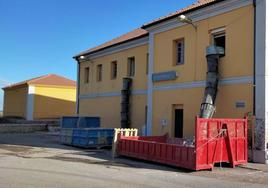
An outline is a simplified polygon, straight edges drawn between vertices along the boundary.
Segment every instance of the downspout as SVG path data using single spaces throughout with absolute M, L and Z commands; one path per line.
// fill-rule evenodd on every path
M 255 102 L 256 98 L 256 77 L 255 79 L 256 75 L 256 0 L 253 0 L 254 14 L 254 52 L 252 53 L 254 53 L 253 57 L 254 55 L 253 66 L 253 116 L 257 115 L 256 114 L 256 100 Z
M 79 115 L 79 106 L 80 102 L 79 98 L 80 94 L 80 63 L 78 59 L 76 57 L 77 65 L 77 81 L 76 86 L 77 90 L 76 103 L 76 114 Z
M 210 45 L 212 46 L 207 47 L 206 52 L 207 64 L 208 70 L 206 78 L 206 86 L 203 99 L 200 110 L 200 117 L 203 118 L 212 118 L 215 111 L 215 102 L 217 94 L 218 87 L 219 73 L 218 69 L 219 61 L 221 56 L 224 55 L 224 48 L 213 45 Z
M 254 45 L 253 43 L 254 47 L 253 58 L 254 58 L 253 63 L 253 117 L 257 116 L 256 115 L 256 20 L 256 0 L 253 0 L 254 14 Z M 255 141 L 255 129 L 254 124 L 256 123 L 253 123 L 251 127 L 251 151 L 252 161 L 256 161 L 254 159 Z

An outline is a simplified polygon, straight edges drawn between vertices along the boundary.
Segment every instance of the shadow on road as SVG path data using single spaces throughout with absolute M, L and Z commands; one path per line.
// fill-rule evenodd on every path
M 35 132 L 37 133 L 17 134 L 0 134 L 0 149 L 6 150 L 10 152 L 14 152 L 13 155 L 19 156 L 15 154 L 21 152 L 26 152 L 34 147 L 45 149 L 58 149 L 64 151 L 60 154 L 49 156 L 41 157 L 44 158 L 68 162 L 72 162 L 88 164 L 105 165 L 107 168 L 112 167 L 121 167 L 140 168 L 158 170 L 170 171 L 186 173 L 190 173 L 192 172 L 185 169 L 176 168 L 152 162 L 135 159 L 123 157 L 112 158 L 111 150 L 107 148 L 98 150 L 94 148 L 90 149 L 85 149 L 68 146 L 60 144 L 59 140 L 59 136 L 56 134 L 52 134 L 48 132 Z

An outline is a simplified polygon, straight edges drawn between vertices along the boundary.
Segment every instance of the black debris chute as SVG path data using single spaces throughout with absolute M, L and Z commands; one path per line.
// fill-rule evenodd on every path
M 207 63 L 207 67 L 208 69 L 206 79 L 206 86 L 203 99 L 201 106 L 200 113 L 200 117 L 203 118 L 212 118 L 215 111 L 215 102 L 217 94 L 218 89 L 219 73 L 219 63 L 220 59 L 224 54 L 224 48 L 213 45 L 207 47 L 206 53 Z
M 123 87 L 121 91 L 121 128 L 130 128 L 130 103 L 131 91 L 132 79 L 130 78 L 123 78 Z

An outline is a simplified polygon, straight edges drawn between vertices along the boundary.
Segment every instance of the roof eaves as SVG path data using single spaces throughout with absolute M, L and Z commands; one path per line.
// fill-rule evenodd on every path
M 9 85 L 2 88 L 2 90 L 12 89 L 22 87 L 30 85 L 26 82 L 23 83 L 14 85 Z
M 157 20 L 147 24 L 142 25 L 141 28 L 146 30 L 148 28 L 152 26 L 166 21 L 171 19 L 175 18 L 180 15 L 183 14 L 189 13 L 212 5 L 220 2 L 224 1 L 226 0 L 216 0 L 212 2 L 209 2 L 206 4 L 201 5 L 184 11 L 173 14 L 175 15 L 168 16 L 164 18 Z
M 146 34 L 143 34 L 134 38 L 133 38 L 119 42 L 105 47 L 92 51 L 88 52 L 84 52 L 83 54 L 83 52 L 74 56 L 73 58 L 77 60 L 78 57 L 81 56 L 88 55 L 104 50 L 118 45 L 126 43 L 132 41 L 145 37 L 149 35 L 149 33 L 144 33 Z

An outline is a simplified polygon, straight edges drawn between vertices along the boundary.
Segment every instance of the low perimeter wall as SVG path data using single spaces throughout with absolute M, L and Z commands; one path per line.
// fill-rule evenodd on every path
M 47 131 L 47 125 L 45 124 L 0 124 L 0 134 L 3 133 L 27 133 L 39 131 Z

